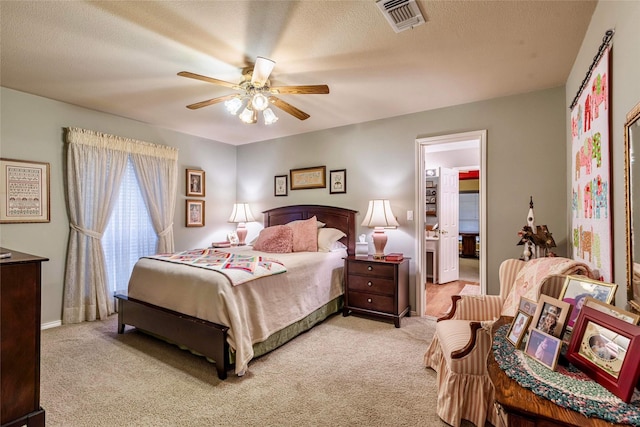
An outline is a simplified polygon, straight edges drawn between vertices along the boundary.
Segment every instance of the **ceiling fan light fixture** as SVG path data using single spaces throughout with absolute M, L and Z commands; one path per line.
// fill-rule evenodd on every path
M 243 103 L 241 99 L 237 97 L 235 97 L 231 99 L 224 102 L 225 106 L 228 112 L 233 115 L 236 115 L 241 108 Z
M 263 112 L 264 121 L 265 125 L 270 125 L 276 123 L 279 119 L 277 115 L 275 115 L 275 114 L 271 108 L 266 108 Z
M 256 93 L 252 98 L 251 102 L 254 109 L 261 111 L 265 110 L 269 104 L 269 102 L 267 98 L 264 94 L 260 93 Z
M 249 124 L 253 124 L 257 122 L 257 111 L 253 110 L 248 106 L 242 111 L 242 112 L 239 116 L 240 120 L 244 123 Z
M 260 88 L 264 86 L 267 82 L 268 78 L 272 71 L 275 65 L 275 61 L 262 57 L 257 57 L 255 62 L 254 67 L 252 74 L 251 83 L 254 87 Z

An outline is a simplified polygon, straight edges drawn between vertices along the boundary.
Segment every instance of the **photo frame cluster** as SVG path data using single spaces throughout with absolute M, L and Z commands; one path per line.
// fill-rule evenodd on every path
M 185 181 L 186 185 L 186 189 L 185 193 L 187 197 L 205 197 L 206 193 L 206 188 L 205 171 L 197 169 L 186 169 L 186 177 Z M 186 199 L 185 216 L 185 227 L 204 227 L 205 223 L 205 200 L 193 199 Z
M 291 169 L 288 175 L 274 175 L 274 197 L 288 196 L 288 190 L 318 189 L 327 187 L 326 166 L 316 166 L 307 168 Z M 347 191 L 347 169 L 336 169 L 329 171 L 328 180 L 329 194 L 345 194 Z

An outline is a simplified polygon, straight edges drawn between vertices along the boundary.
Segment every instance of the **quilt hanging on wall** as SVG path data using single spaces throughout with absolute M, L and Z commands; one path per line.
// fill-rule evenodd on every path
M 584 262 L 597 272 L 599 279 L 608 282 L 613 282 L 612 261 L 612 226 L 610 170 L 610 137 L 609 58 L 610 48 L 607 47 L 597 63 L 592 64 L 591 74 L 583 84 L 582 92 L 575 100 L 571 113 L 572 159 L 572 258 Z

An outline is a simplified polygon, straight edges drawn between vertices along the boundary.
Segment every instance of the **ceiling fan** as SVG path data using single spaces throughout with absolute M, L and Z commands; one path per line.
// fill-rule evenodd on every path
M 203 81 L 234 89 L 241 92 L 211 99 L 188 105 L 187 108 L 194 110 L 211 105 L 224 102 L 227 109 L 231 114 L 235 115 L 242 110 L 238 117 L 244 122 L 249 124 L 256 123 L 258 112 L 262 112 L 266 124 L 272 124 L 279 119 L 269 107 L 270 104 L 301 120 L 305 120 L 311 116 L 274 95 L 280 94 L 329 94 L 329 86 L 323 85 L 271 86 L 269 78 L 276 62 L 263 57 L 257 57 L 254 65 L 243 69 L 243 80 L 237 84 L 181 70 L 177 75 Z

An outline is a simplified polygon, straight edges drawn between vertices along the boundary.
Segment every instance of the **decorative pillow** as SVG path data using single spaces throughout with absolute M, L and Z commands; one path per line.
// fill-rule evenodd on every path
M 276 226 L 268 227 L 262 230 L 253 245 L 253 249 L 259 251 L 275 253 L 290 253 L 293 249 L 293 232 L 292 228 L 285 225 L 280 225 Z
M 316 219 L 316 224 L 318 229 L 319 229 L 325 226 L 326 224 L 320 221 L 317 221 Z M 300 222 L 309 221 L 307 220 L 296 220 L 288 223 L 286 224 L 289 225 L 296 224 Z
M 294 221 L 285 225 L 292 229 L 293 233 L 293 252 L 301 252 L 305 251 L 310 252 L 318 252 L 318 244 L 317 221 L 315 216 L 309 219 Z
M 319 228 L 318 231 L 318 251 L 323 252 L 330 252 L 333 248 L 333 244 L 341 239 L 341 238 L 347 236 L 342 231 L 334 228 Z

